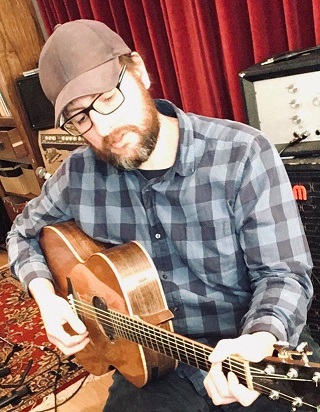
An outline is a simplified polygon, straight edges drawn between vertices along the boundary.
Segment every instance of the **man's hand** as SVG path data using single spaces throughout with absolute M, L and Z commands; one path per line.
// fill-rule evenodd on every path
M 268 356 L 272 355 L 273 350 L 273 346 L 276 342 L 275 336 L 268 332 L 257 332 L 250 335 L 243 335 L 235 339 L 225 339 L 220 341 L 209 357 L 209 359 L 212 364 L 210 371 L 205 379 L 204 384 L 209 396 L 215 405 L 219 405 L 228 404 L 234 402 L 238 402 L 244 406 L 249 406 L 258 398 L 259 392 L 249 389 L 240 383 L 237 377 L 233 372 L 229 372 L 227 376 L 222 372 L 222 361 L 231 355 L 237 355 L 249 361 L 258 362 Z
M 48 340 L 52 343 L 66 355 L 69 356 L 82 350 L 89 343 L 88 332 L 84 324 L 73 311 L 66 300 L 56 295 L 50 281 L 46 279 L 33 279 L 29 285 L 29 289 L 38 305 L 47 334 Z M 68 324 L 76 334 L 71 335 L 64 330 L 63 326 Z

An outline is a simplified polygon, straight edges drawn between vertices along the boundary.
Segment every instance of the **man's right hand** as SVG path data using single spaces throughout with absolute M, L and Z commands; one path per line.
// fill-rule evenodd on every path
M 38 305 L 47 334 L 48 340 L 52 343 L 66 355 L 69 356 L 82 350 L 89 343 L 88 332 L 84 324 L 76 315 L 66 300 L 56 295 L 52 284 L 49 280 L 37 278 L 31 281 L 29 285 L 30 292 L 34 298 Z M 69 324 L 75 333 L 74 335 L 68 334 L 62 326 Z

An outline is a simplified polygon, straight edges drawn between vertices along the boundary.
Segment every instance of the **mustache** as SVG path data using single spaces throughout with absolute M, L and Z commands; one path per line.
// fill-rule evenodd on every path
M 124 125 L 126 126 L 121 126 L 112 130 L 111 132 L 103 137 L 103 145 L 106 147 L 110 147 L 114 143 L 118 141 L 126 134 L 130 132 L 137 133 L 135 134 L 140 134 L 140 130 L 137 126 L 133 125 Z

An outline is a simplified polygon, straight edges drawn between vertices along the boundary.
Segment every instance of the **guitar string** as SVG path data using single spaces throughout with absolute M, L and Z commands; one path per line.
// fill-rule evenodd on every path
M 109 320 L 111 313 L 110 309 L 107 316 L 103 310 L 102 313 L 102 318 L 100 315 L 100 320 Z M 137 321 L 132 318 L 128 317 L 130 325 L 131 326 L 135 327 L 137 322 Z M 112 327 L 112 328 L 116 326 L 114 322 L 114 321 L 111 320 L 107 325 Z M 95 311 L 91 309 L 91 313 L 94 315 L 93 319 L 95 319 L 96 311 Z M 209 368 L 209 364 L 204 358 L 204 360 L 208 370 Z M 180 345 L 176 345 L 176 349 L 178 350 Z M 116 321 L 118 317 L 118 319 L 123 320 L 116 315 Z M 159 341 L 156 341 L 157 345 L 159 348 Z M 142 328 L 138 329 L 138 332 L 141 333 L 141 329 Z M 131 331 L 127 331 L 127 335 L 129 335 Z M 166 332 L 166 330 L 162 328 L 161 333 L 162 331 Z M 172 342 L 177 343 L 177 339 Z M 162 339 L 162 345 L 164 342 L 162 337 Z M 208 355 L 212 352 L 208 351 Z M 173 355 L 172 350 L 170 353 Z M 146 326 L 144 326 L 144 329 L 146 329 Z M 150 335 L 149 337 L 145 337 L 150 339 Z M 170 335 L 168 335 L 169 337 L 170 339 Z M 111 314 L 113 315 L 116 313 Z M 91 308 L 90 305 L 89 308 Z
M 261 392 L 266 394 L 270 394 L 270 388 L 266 386 L 264 386 L 255 382 L 253 382 L 253 388 L 260 391 Z M 279 397 L 281 397 L 286 400 L 290 401 L 294 401 L 294 399 L 296 399 L 291 396 L 284 394 L 280 392 L 276 391 L 277 392 Z M 91 316 L 91 320 L 96 320 L 96 315 L 95 311 L 90 310 L 92 311 L 90 312 L 92 313 L 88 312 Z M 315 407 L 314 406 L 303 402 L 304 405 L 307 405 L 311 407 Z M 233 367 L 230 368 L 226 368 L 233 371 L 236 369 Z M 242 368 L 241 371 L 237 374 L 239 377 L 239 373 L 241 376 L 242 371 Z M 105 317 L 105 313 L 103 310 L 102 312 Z M 227 359 L 226 363 L 229 364 L 229 361 Z M 244 378 L 245 377 L 247 375 L 243 374 Z M 83 313 L 87 313 L 84 310 Z M 210 351 L 208 351 L 208 354 L 210 354 Z M 130 317 L 127 318 L 131 319 Z M 127 338 L 127 339 L 131 340 L 128 338 Z
M 271 390 L 269 387 L 265 386 L 262 385 L 255 382 L 253 382 L 253 387 L 254 389 L 266 394 L 267 395 L 269 395 Z M 279 392 L 278 395 L 283 399 L 289 401 L 294 401 L 294 398 L 285 394 L 283 394 Z M 91 315 L 90 319 L 92 320 L 96 320 L 96 317 L 89 313 L 89 315 Z M 234 366 L 233 368 L 226 368 L 229 370 L 235 371 L 235 370 Z M 237 377 L 238 376 L 242 374 L 242 370 L 241 368 L 241 372 L 237 373 Z M 243 375 L 245 380 L 246 375 L 244 374 Z M 84 311 L 82 312 L 86 314 L 86 312 Z M 303 404 L 307 405 L 306 403 Z M 312 405 L 309 406 L 313 407 Z M 210 353 L 209 351 L 208 354 Z
M 139 326 L 137 330 L 139 334 L 141 334 L 141 327 L 139 325 L 139 321 L 127 315 L 120 314 L 116 312 L 108 310 L 108 312 L 80 302 L 82 305 L 86 305 L 90 310 L 93 317 L 92 319 L 95 320 L 96 308 L 101 314 L 100 320 L 108 320 L 108 324 L 103 323 L 114 328 L 116 323 L 111 319 L 109 322 L 111 315 L 121 322 L 125 327 L 129 322 L 133 326 Z M 157 333 L 161 339 L 163 347 L 163 335 L 169 338 L 168 343 L 170 344 L 170 338 L 176 345 L 177 349 L 179 349 L 179 344 L 181 348 L 181 342 L 183 349 L 187 349 L 186 345 L 193 350 L 188 354 L 192 356 L 196 355 L 195 344 L 189 342 L 184 340 L 183 337 L 176 336 L 172 336 L 168 330 L 162 328 L 159 332 L 154 325 L 146 325 L 142 324 L 143 329 L 150 332 L 150 329 L 153 333 Z M 281 375 L 273 374 L 267 375 L 258 368 L 251 368 L 258 376 L 262 375 L 269 378 L 272 376 L 275 378 L 279 378 L 283 376 Z M 203 347 L 202 350 L 206 351 L 205 355 L 202 351 L 198 352 L 198 356 L 203 355 L 209 356 L 213 348 L 207 348 Z M 243 363 L 239 361 L 232 359 L 232 361 L 235 365 L 239 365 L 242 367 Z M 204 363 L 209 370 L 211 364 L 204 358 Z M 127 328 L 123 331 L 128 333 L 126 334 L 130 337 L 130 332 Z M 157 347 L 159 348 L 159 340 L 156 340 Z M 147 339 L 151 339 L 145 335 L 139 335 L 141 337 L 146 336 Z M 123 323 L 123 318 L 125 318 L 127 322 Z M 224 362 L 229 363 L 229 359 Z M 78 306 L 79 310 L 82 308 Z
M 127 315 L 119 314 L 116 312 L 109 310 L 107 312 L 93 307 L 85 303 L 79 302 L 83 306 L 87 306 L 93 315 L 93 319 L 95 319 L 96 311 L 97 309 L 100 313 L 100 320 L 104 319 L 108 321 L 108 326 L 114 327 L 115 325 L 114 321 L 109 319 L 111 315 L 115 318 L 119 318 L 121 322 L 123 322 L 122 318 L 128 319 L 131 326 L 139 325 L 139 321 Z M 186 345 L 192 348 L 191 356 L 196 355 L 195 349 L 198 350 L 198 348 L 193 344 L 188 341 L 185 341 L 182 336 L 179 340 L 179 336 L 172 336 L 170 332 L 165 329 L 161 329 L 161 332 L 155 329 L 154 325 L 146 325 L 142 324 L 143 328 L 148 331 L 156 332 L 160 336 L 163 345 L 163 334 L 170 340 L 181 345 L 181 340 L 183 344 L 182 347 L 187 350 Z M 209 356 L 213 349 L 203 347 L 202 350 L 206 350 L 206 356 Z M 252 368 L 257 374 L 266 375 L 261 370 L 256 368 Z M 204 358 L 204 362 L 209 370 L 211 364 Z M 243 365 L 240 361 L 233 360 L 234 363 L 242 366 Z M 277 378 L 281 377 L 281 375 L 272 374 Z M 202 355 L 203 353 L 201 350 L 197 355 Z M 141 326 L 138 330 L 139 334 L 141 331 Z M 81 310 L 81 305 L 77 307 Z M 156 343 L 160 343 L 157 340 Z M 126 323 L 123 324 L 126 325 Z
M 82 302 L 74 300 L 76 308 L 86 314 L 91 315 L 91 320 L 96 320 L 97 312 L 101 312 L 99 321 L 106 320 L 108 321 L 107 325 L 115 329 L 115 325 L 113 321 L 110 322 L 109 317 L 114 317 L 121 322 L 123 322 L 123 318 L 127 318 L 133 327 L 139 326 L 138 321 L 127 315 L 119 314 L 116 312 L 108 310 L 107 312 Z M 241 375 L 242 378 L 246 380 L 247 376 L 243 371 L 242 363 L 233 359 L 229 358 L 222 362 L 226 369 L 234 372 L 236 371 L 237 376 Z M 293 380 L 280 375 L 274 374 L 267 375 L 258 369 L 252 368 L 256 373 L 257 375 L 251 374 L 252 378 L 264 376 L 266 378 L 275 378 L 280 379 Z M 259 389 L 260 391 L 268 394 L 271 389 L 266 386 L 253 382 L 254 389 Z M 151 328 L 143 324 L 143 328 L 148 331 L 158 332 L 158 334 L 162 339 L 163 332 L 169 332 L 164 329 L 160 331 L 155 330 L 151 324 Z M 182 349 L 186 350 L 187 349 L 186 345 L 192 347 L 193 351 L 189 355 L 193 356 L 195 355 L 194 346 L 189 342 L 185 342 Z M 211 352 L 209 349 L 203 348 L 204 353 L 200 352 L 198 354 L 208 357 Z M 287 400 L 293 400 L 295 399 L 291 396 L 280 393 L 278 395 Z M 174 339 L 169 333 L 165 333 L 166 337 L 177 343 L 177 339 Z M 207 368 L 206 370 L 209 370 L 209 364 L 204 357 L 204 362 Z M 156 341 L 158 350 L 160 352 L 158 341 Z M 172 351 L 170 349 L 171 357 L 173 357 Z M 189 360 L 188 355 L 185 357 Z M 86 310 L 82 309 L 86 306 Z M 167 351 L 165 354 L 169 356 Z M 179 360 L 183 361 L 179 356 Z M 138 333 L 141 333 L 138 328 Z M 149 337 L 146 339 L 150 339 L 150 335 Z M 299 379 L 295 379 L 296 382 Z M 130 340 L 127 336 L 128 341 Z M 163 348 L 163 341 L 162 346 Z

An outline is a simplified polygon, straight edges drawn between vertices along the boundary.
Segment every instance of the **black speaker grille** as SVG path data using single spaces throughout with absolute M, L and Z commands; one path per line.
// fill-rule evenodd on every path
M 47 98 L 44 93 L 41 86 L 38 73 L 16 79 L 16 86 L 23 105 L 33 130 L 40 130 L 49 129 L 54 127 L 54 108 L 51 102 Z
M 285 165 L 293 188 L 296 186 L 305 188 L 306 198 L 297 198 L 297 203 L 303 224 L 310 249 L 314 265 L 312 275 L 312 280 L 314 287 L 314 296 L 308 316 L 308 322 L 313 338 L 320 344 L 320 159 L 316 158 L 309 164 L 305 163 L 292 165 L 289 164 Z M 299 190 L 295 192 L 300 193 Z

